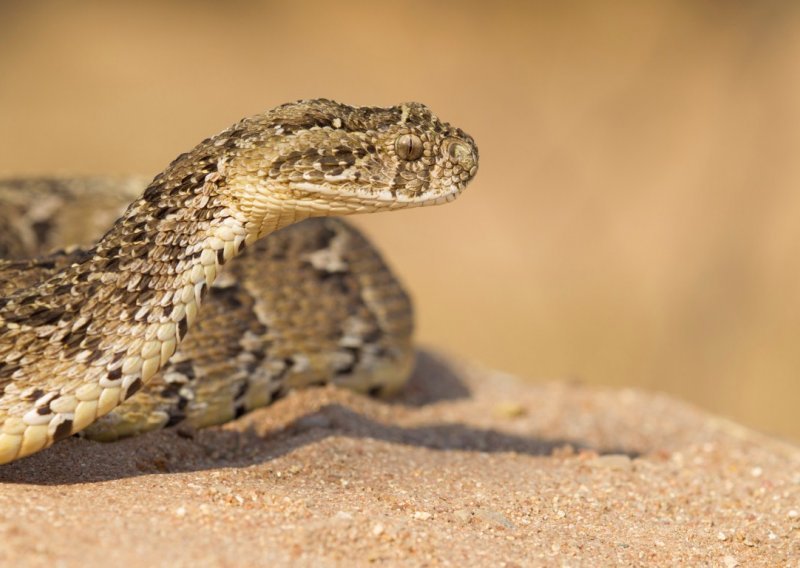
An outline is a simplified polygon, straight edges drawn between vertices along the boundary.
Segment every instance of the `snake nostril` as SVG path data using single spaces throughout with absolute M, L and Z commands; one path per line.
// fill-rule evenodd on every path
M 474 164 L 475 160 L 473 153 L 470 147 L 462 141 L 455 139 L 451 139 L 447 141 L 447 152 L 450 159 L 462 166 L 465 170 L 470 170 Z

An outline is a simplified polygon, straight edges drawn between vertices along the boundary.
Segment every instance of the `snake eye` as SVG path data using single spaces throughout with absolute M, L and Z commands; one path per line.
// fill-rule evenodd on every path
M 423 143 L 420 137 L 414 134 L 404 134 L 397 138 L 395 146 L 397 155 L 402 159 L 408 161 L 413 161 L 418 159 L 422 156 L 424 148 Z

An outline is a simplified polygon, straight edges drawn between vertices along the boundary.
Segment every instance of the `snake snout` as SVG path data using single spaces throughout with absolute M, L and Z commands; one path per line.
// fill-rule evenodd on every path
M 478 158 L 477 147 L 465 140 L 457 138 L 447 138 L 444 143 L 446 153 L 452 163 L 460 167 L 464 172 L 468 172 L 470 176 L 474 176 L 477 171 L 478 163 Z

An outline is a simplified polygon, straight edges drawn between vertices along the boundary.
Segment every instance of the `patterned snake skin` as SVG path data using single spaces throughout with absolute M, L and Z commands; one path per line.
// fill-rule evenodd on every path
M 414 102 L 389 108 L 352 107 L 321 99 L 287 104 L 243 120 L 179 157 L 149 184 L 137 179 L 37 179 L 0 181 L 0 258 L 0 314 L 0 464 L 32 454 L 80 430 L 93 439 L 111 440 L 182 422 L 198 427 L 219 424 L 272 401 L 290 389 L 332 382 L 364 392 L 383 395 L 402 386 L 412 363 L 412 313 L 409 299 L 380 256 L 360 233 L 342 220 L 324 217 L 445 203 L 455 199 L 477 172 L 478 148 L 466 133 L 438 120 L 425 106 Z

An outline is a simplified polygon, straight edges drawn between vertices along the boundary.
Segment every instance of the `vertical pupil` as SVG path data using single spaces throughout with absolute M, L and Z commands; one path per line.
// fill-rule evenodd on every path
M 410 161 L 418 159 L 423 154 L 423 147 L 422 142 L 419 137 L 411 134 L 404 134 L 397 139 L 396 144 L 396 151 L 398 156 L 402 159 Z

